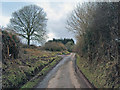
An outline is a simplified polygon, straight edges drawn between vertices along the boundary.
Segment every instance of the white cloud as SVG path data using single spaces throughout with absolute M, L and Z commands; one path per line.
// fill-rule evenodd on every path
M 47 14 L 48 21 L 47 26 L 47 30 L 50 32 L 48 35 L 49 38 L 47 39 L 50 40 L 54 38 L 60 38 L 68 36 L 72 36 L 68 34 L 71 34 L 69 33 L 68 33 L 66 29 L 65 28 L 65 22 L 67 18 L 67 17 L 72 10 L 73 10 L 76 3 L 66 2 L 48 2 L 50 3 L 46 2 L 36 2 L 38 3 L 34 3 L 37 5 L 44 9 L 44 10 Z M 50 33 L 52 32 L 53 32 L 55 33 Z
M 0 0 L 3 2 L 76 2 L 87 1 L 85 0 L 33 0 L 35 1 L 31 0 Z M 95 0 L 91 0 L 89 1 L 93 1 Z M 104 0 L 107 1 L 109 0 Z M 118 0 L 113 0 L 116 1 Z
M 2 26 L 6 27 L 9 22 L 10 18 L 11 17 L 1 16 L 0 16 L 0 26 Z
M 67 3 L 65 2 L 65 3 L 55 3 L 54 1 L 53 3 L 49 3 L 48 2 L 46 3 L 46 2 L 43 2 L 42 3 L 41 2 L 39 3 L 39 2 L 35 3 L 37 5 L 43 8 L 44 10 L 47 14 L 48 19 L 56 21 L 60 20 L 61 18 L 65 17 L 67 13 L 73 9 L 74 3 L 71 3 L 71 2 L 69 3 L 68 1 Z M 55 4 L 54 3 L 55 3 Z
M 68 12 L 72 10 L 73 10 L 75 3 L 64 3 L 63 6 L 64 11 Z
M 87 2 L 109 2 L 110 0 L 1 0 L 1 2 L 84 2 L 82 1 Z M 111 0 L 112 3 L 113 2 L 119 2 L 119 0 Z
M 51 39 L 55 38 L 55 34 L 53 33 L 49 33 L 47 34 L 49 38 L 48 40 L 53 40 Z
M 48 19 L 54 19 L 52 20 L 57 19 L 59 18 L 59 15 L 56 15 L 56 13 L 54 9 L 50 6 L 50 3 L 46 3 L 42 2 L 44 3 L 37 3 L 38 6 L 42 7 L 47 14 Z

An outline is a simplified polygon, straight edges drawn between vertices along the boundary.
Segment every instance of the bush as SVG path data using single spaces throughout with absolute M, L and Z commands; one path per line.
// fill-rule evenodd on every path
M 54 51 L 59 51 L 66 50 L 66 49 L 65 45 L 59 42 L 47 42 L 44 47 L 45 50 Z
M 35 45 L 30 45 L 30 48 L 34 49 L 39 47 Z
M 25 44 L 21 44 L 21 47 L 24 48 L 29 48 L 29 45 Z
M 14 59 L 18 58 L 19 50 L 19 43 L 20 41 L 18 37 L 14 34 L 6 31 L 2 31 L 2 47 L 3 45 L 2 50 L 2 55 L 3 59 L 8 58 L 14 58 Z
M 68 51 L 71 52 L 73 51 L 74 43 L 72 42 L 67 42 L 65 45 Z

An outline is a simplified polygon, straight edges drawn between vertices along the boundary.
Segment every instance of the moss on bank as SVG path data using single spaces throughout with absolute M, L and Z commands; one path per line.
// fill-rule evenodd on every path
M 60 60 L 61 60 L 61 57 L 57 55 L 65 54 L 69 53 L 67 51 L 59 52 L 52 52 L 42 51 L 38 49 L 35 49 L 27 48 L 22 50 L 26 52 L 25 53 L 23 52 L 24 54 L 22 58 L 16 59 L 5 59 L 4 63 L 2 65 L 3 70 L 2 75 L 2 87 L 5 88 L 19 88 L 25 84 L 25 83 L 29 81 L 35 76 L 40 72 L 40 76 L 42 76 L 46 74 L 46 72 Z M 34 81 L 29 83 L 30 85 L 28 85 L 29 87 L 31 84 L 31 83 L 35 82 L 36 84 L 37 80 Z
M 102 62 L 96 65 L 95 64 L 91 64 L 91 65 L 87 63 L 86 59 L 77 55 L 77 59 L 76 61 L 77 65 L 79 68 L 88 79 L 96 88 L 119 88 L 120 86 L 118 79 L 119 81 L 119 77 L 116 75 L 114 75 L 118 73 L 114 70 L 115 68 L 115 61 L 111 61 L 107 62 L 106 63 Z
M 45 67 L 35 76 L 38 76 L 34 79 L 30 81 L 29 81 L 20 88 L 31 88 L 35 87 L 37 83 L 41 81 L 43 75 L 44 77 L 49 71 L 50 70 L 62 59 L 61 57 L 57 57 L 54 61 Z

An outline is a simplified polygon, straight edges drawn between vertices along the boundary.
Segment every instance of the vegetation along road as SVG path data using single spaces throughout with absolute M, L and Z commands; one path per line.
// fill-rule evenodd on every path
M 83 77 L 79 77 L 77 76 L 74 68 L 75 54 L 76 53 L 70 53 L 72 54 L 65 56 L 61 56 L 64 57 L 62 61 L 61 61 L 56 65 L 57 66 L 53 68 L 46 76 L 43 80 L 43 81 L 39 83 L 36 87 L 39 88 L 88 88 L 91 86 L 88 86 L 86 81 L 85 81 Z
M 53 8 L 53 3 L 46 3 L 38 5 L 38 2 L 26 3 L 22 3 L 18 4 L 18 2 L 9 3 L 5 3 L 2 5 L 3 11 L 5 16 L 0 17 L 2 22 L 10 21 L 3 25 L 0 24 L 0 57 L 2 57 L 0 63 L 0 72 L 2 72 L 0 75 L 0 82 L 3 90 L 6 88 L 35 88 L 33 87 L 42 88 L 96 88 L 120 88 L 120 29 L 117 27 L 120 27 L 119 20 L 120 22 L 120 2 L 110 2 L 113 0 L 109 0 L 109 2 L 97 2 L 97 0 L 93 0 L 96 2 L 75 2 L 73 6 L 72 3 L 55 3 Z M 18 7 L 22 7 L 19 10 Z M 8 9 L 11 7 L 11 10 Z

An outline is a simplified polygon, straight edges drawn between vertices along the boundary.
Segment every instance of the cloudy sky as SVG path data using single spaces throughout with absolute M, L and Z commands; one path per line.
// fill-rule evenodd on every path
M 30 0 L 2 0 L 0 3 L 0 12 L 1 10 L 0 19 L 0 25 L 4 26 L 5 28 L 9 22 L 9 18 L 10 19 L 13 12 L 18 10 L 22 8 L 24 6 L 34 4 L 39 6 L 44 9 L 44 10 L 47 14 L 48 21 L 47 24 L 47 29 L 48 33 L 47 34 L 49 38 L 47 39 L 50 40 L 54 38 L 71 38 L 75 39 L 74 36 L 74 34 L 70 32 L 65 28 L 66 24 L 66 22 L 67 18 L 76 5 L 77 3 L 82 2 L 84 1 L 82 0 L 68 0 L 70 1 L 64 0 L 48 0 L 50 1 L 46 0 L 34 0 L 34 2 L 30 2 Z

